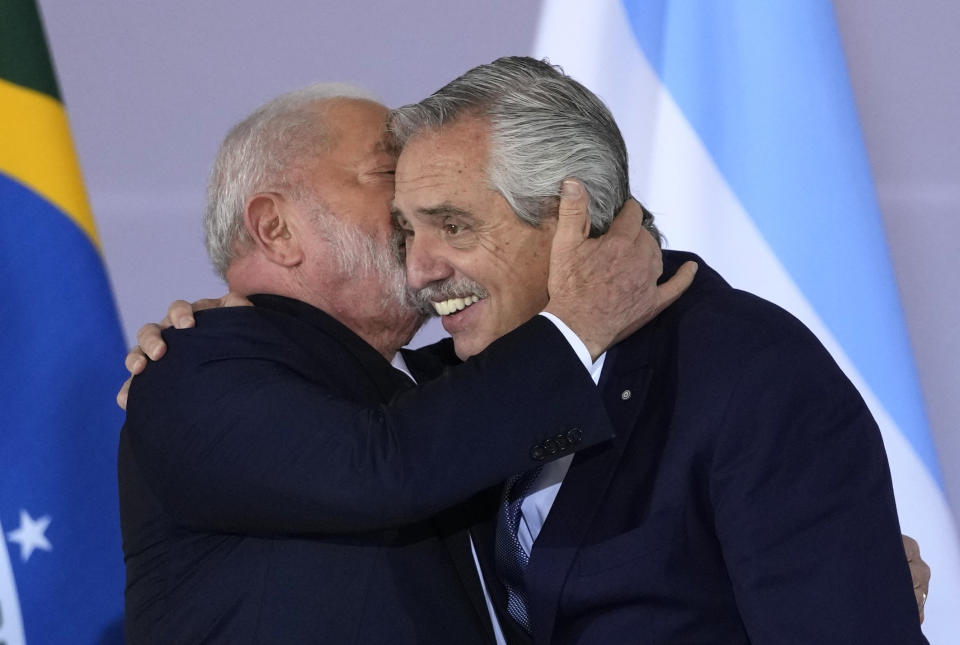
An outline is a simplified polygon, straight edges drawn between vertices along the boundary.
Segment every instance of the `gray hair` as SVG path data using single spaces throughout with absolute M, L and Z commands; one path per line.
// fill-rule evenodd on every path
M 370 92 L 358 87 L 337 83 L 317 83 L 279 96 L 261 107 L 231 129 L 221 145 L 211 171 L 207 193 L 207 201 L 203 220 L 207 252 L 217 273 L 224 278 L 227 270 L 239 250 L 252 241 L 243 221 L 246 203 L 256 192 L 281 191 L 296 199 L 302 198 L 305 189 L 302 175 L 304 163 L 328 145 L 329 137 L 318 116 L 319 105 L 325 101 L 338 98 L 377 100 Z
M 598 235 L 606 230 L 629 196 L 629 185 L 626 148 L 621 134 L 610 112 L 599 98 L 556 66 L 528 57 L 505 57 L 470 70 L 422 101 L 393 110 L 388 125 L 399 147 L 420 132 L 436 130 L 463 117 L 476 117 L 488 121 L 491 129 L 490 154 L 487 175 L 491 188 L 501 193 L 519 218 L 534 226 L 557 205 L 562 181 L 572 176 L 582 181 L 588 190 L 591 234 Z M 644 209 L 644 225 L 660 240 L 652 215 Z

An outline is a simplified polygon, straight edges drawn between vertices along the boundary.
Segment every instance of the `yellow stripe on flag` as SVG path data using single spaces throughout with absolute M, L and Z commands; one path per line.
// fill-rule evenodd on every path
M 8 175 L 35 191 L 65 213 L 88 235 L 95 247 L 99 249 L 99 240 L 83 184 L 77 158 L 71 140 L 66 113 L 62 104 L 47 95 L 0 79 L 0 172 Z

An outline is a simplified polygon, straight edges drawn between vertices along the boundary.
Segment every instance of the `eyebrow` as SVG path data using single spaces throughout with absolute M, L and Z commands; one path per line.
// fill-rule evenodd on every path
M 441 219 L 447 217 L 454 216 L 463 219 L 472 224 L 477 222 L 476 216 L 471 212 L 447 203 L 443 203 L 437 206 L 426 208 L 420 208 L 416 210 L 416 214 L 432 219 Z M 391 205 L 391 214 L 395 221 L 400 217 L 406 217 L 396 205 Z
M 470 212 L 447 203 L 444 203 L 437 206 L 429 208 L 423 208 L 417 209 L 416 213 L 432 218 L 441 218 L 450 216 L 454 216 L 462 218 L 472 222 L 476 220 L 475 216 Z

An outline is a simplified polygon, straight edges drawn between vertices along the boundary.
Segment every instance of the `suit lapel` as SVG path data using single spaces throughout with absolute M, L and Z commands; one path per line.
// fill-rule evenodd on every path
M 562 590 L 578 550 L 601 504 L 642 410 L 651 375 L 649 364 L 650 330 L 642 330 L 609 351 L 599 385 L 606 410 L 617 433 L 613 440 L 578 453 L 574 459 L 532 551 L 530 563 L 526 572 L 526 578 L 535 643 L 551 643 Z

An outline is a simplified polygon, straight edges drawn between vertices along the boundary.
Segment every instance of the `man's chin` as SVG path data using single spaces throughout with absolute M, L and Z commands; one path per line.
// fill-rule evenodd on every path
M 466 333 L 454 334 L 452 336 L 454 344 L 454 351 L 460 360 L 465 361 L 469 358 L 478 354 L 485 350 L 495 339 L 489 339 L 485 340 L 474 335 Z
M 454 351 L 458 358 L 462 361 L 466 361 L 471 357 L 477 353 L 475 352 L 471 352 L 469 349 L 461 347 L 455 340 L 454 342 Z

